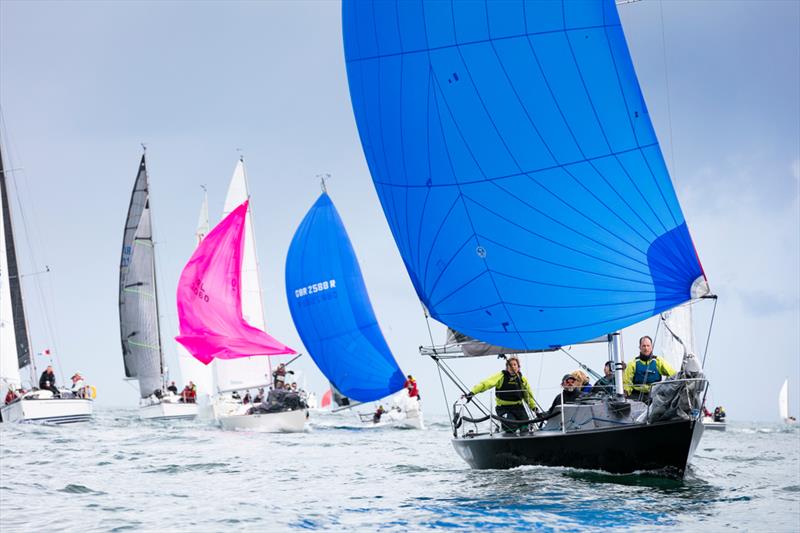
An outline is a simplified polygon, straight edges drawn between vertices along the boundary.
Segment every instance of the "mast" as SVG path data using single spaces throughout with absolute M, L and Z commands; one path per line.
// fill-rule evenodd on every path
M 263 303 L 263 291 L 260 279 L 260 269 L 259 258 L 257 250 L 254 227 L 254 222 L 251 203 L 248 203 L 247 212 L 249 223 L 251 229 L 250 233 L 250 237 L 252 241 L 253 252 L 255 260 L 256 272 L 255 278 L 258 289 L 258 300 L 260 304 L 261 314 L 261 327 L 265 329 L 266 323 L 266 316 Z M 247 199 L 250 200 L 249 187 L 243 155 L 240 155 L 239 159 L 242 166 L 243 177 Z M 267 357 L 268 371 L 268 381 L 272 384 L 272 371 L 271 358 Z
M 623 369 L 621 349 L 621 341 L 619 332 L 616 332 L 608 336 L 608 343 L 610 359 L 614 364 L 615 388 L 615 392 L 618 397 L 624 398 L 623 377 Z
M 155 258 L 156 252 L 155 247 L 154 230 L 152 218 L 152 214 L 150 214 L 150 243 L 153 249 L 153 253 L 151 259 L 152 263 L 153 281 L 153 294 L 155 302 L 156 318 L 155 324 L 157 333 L 160 370 L 162 390 L 166 389 L 164 370 L 164 361 L 163 346 L 161 334 L 159 303 L 158 300 L 157 275 L 157 271 Z M 148 176 L 148 197 L 146 209 L 150 211 L 149 202 L 150 204 L 149 191 L 149 174 Z
M 8 279 L 14 336 L 15 346 L 17 357 L 17 364 L 20 369 L 27 365 L 31 365 L 32 377 L 32 385 L 35 385 L 35 369 L 31 363 L 30 343 L 21 285 L 11 214 L 8 187 L 2 155 L 2 147 L 0 147 L 0 193 L 2 205 L 3 227 L 6 251 L 7 275 Z

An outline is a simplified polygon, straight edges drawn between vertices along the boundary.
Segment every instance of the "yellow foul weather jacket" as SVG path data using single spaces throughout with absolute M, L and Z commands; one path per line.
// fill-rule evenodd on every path
M 472 394 L 478 394 L 487 390 L 501 388 L 504 378 L 504 373 L 502 371 L 489 377 L 478 384 L 471 389 Z M 527 379 L 519 374 L 522 378 L 522 385 L 521 389 L 524 400 L 532 410 L 535 409 L 535 401 Z M 522 400 L 514 401 L 510 401 L 495 397 L 496 405 L 517 405 L 522 403 Z
M 626 367 L 623 377 L 623 387 L 626 394 L 630 394 L 632 390 L 649 393 L 651 388 L 650 384 L 661 380 L 659 376 L 667 377 L 677 373 L 663 358 L 652 356 L 646 363 L 638 357 L 630 364 Z M 634 384 L 635 378 L 638 370 L 640 384 Z

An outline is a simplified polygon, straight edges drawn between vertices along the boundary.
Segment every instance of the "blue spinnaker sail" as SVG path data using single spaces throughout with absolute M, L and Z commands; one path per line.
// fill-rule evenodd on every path
M 631 325 L 690 299 L 707 286 L 642 96 L 613 0 L 462 1 L 452 2 L 434 0 L 391 2 L 343 1 L 344 47 L 352 102 L 364 152 L 387 219 L 418 295 L 433 317 L 468 335 L 496 345 L 531 350 L 579 342 Z
M 306 348 L 321 371 L 336 389 L 349 398 L 361 402 L 378 400 L 403 388 L 405 378 L 383 336 L 371 305 L 356 256 L 338 212 L 327 194 L 323 192 L 304 218 L 294 236 L 289 249 L 286 264 L 286 286 L 288 302 L 294 322 Z

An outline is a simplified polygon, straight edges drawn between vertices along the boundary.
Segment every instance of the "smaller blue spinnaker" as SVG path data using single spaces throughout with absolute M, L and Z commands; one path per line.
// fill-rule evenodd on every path
M 349 398 L 361 402 L 378 400 L 402 389 L 405 379 L 382 334 L 373 311 L 355 254 L 339 214 L 327 194 L 323 192 L 304 218 L 294 236 L 289 249 L 286 264 L 286 289 L 290 310 L 296 327 L 306 348 L 321 371 L 334 387 Z

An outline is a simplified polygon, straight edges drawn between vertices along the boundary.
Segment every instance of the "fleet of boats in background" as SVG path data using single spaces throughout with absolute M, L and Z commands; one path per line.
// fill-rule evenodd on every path
M 304 431 L 309 409 L 317 408 L 315 395 L 291 391 L 286 369 L 296 357 L 273 368 L 270 356 L 296 354 L 266 333 L 255 238 L 244 161 L 237 162 L 225 202 L 223 221 L 209 231 L 207 196 L 203 201 L 196 236 L 197 247 L 182 274 L 178 290 L 180 333 L 178 340 L 179 363 L 186 386 L 181 392 L 170 380 L 165 361 L 156 272 L 156 255 L 146 158 L 144 153 L 138 167 L 125 224 L 120 265 L 119 300 L 120 332 L 125 378 L 138 382 L 140 418 L 150 420 L 193 419 L 212 421 L 227 429 L 257 429 L 263 431 Z M 424 423 L 415 380 L 401 372 L 379 330 L 350 241 L 329 197 L 325 192 L 298 229 L 305 237 L 294 240 L 289 262 L 300 261 L 316 270 L 298 268 L 294 263 L 287 264 L 287 280 L 292 279 L 291 294 L 303 302 L 291 308 L 301 334 L 330 383 L 341 408 L 350 408 L 387 398 L 388 409 L 376 405 L 376 410 L 354 417 L 366 427 L 396 426 L 423 429 Z M 3 422 L 74 423 L 91 419 L 95 387 L 49 389 L 36 380 L 37 369 L 31 353 L 18 267 L 7 181 L 0 156 L 2 199 L 0 284 L 1 356 L 0 377 L 7 392 L 2 410 Z M 29 369 L 29 385 L 23 390 L 20 369 Z M 322 262 L 330 260 L 330 269 L 318 283 Z M 347 355 L 356 346 L 360 350 L 355 360 Z M 308 231 L 324 237 L 309 241 Z M 321 336 L 330 334 L 333 341 L 324 343 Z M 336 236 L 329 243 L 325 232 Z M 337 393 L 341 388 L 350 398 Z

